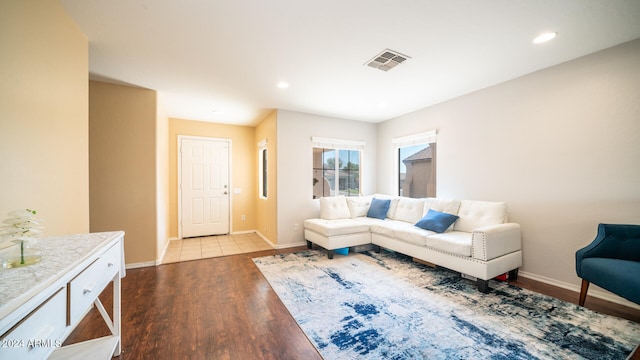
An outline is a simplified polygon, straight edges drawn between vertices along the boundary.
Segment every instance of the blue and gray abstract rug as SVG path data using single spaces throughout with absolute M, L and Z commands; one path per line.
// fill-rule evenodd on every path
M 456 273 L 441 269 L 433 269 L 413 262 L 408 258 L 398 254 L 366 252 L 327 259 L 325 252 L 311 250 L 302 252 L 253 259 L 256 264 L 302 329 L 325 359 L 626 359 L 640 342 L 640 324 L 594 312 L 569 303 L 503 283 L 491 281 L 492 293 L 484 295 L 478 292 L 473 282 L 462 278 Z

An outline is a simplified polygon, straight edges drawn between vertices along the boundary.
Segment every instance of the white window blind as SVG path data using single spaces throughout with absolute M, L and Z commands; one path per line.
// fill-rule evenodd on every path
M 311 138 L 313 147 L 322 148 L 334 149 L 357 150 L 364 150 L 366 143 L 362 141 L 339 139 L 320 137 L 315 137 L 315 136 Z
M 420 144 L 424 144 L 433 143 L 437 142 L 437 130 L 432 130 L 430 131 L 413 134 L 392 139 L 392 143 L 396 148 L 411 146 Z

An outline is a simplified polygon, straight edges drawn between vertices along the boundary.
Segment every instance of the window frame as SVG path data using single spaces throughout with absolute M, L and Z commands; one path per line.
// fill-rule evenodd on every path
M 258 189 L 259 199 L 268 199 L 268 155 L 267 140 L 265 139 L 258 143 L 258 178 Z
M 322 197 L 330 197 L 343 195 L 348 196 L 362 196 L 363 170 L 364 152 L 365 142 L 353 140 L 335 139 L 316 137 L 312 137 L 312 177 L 315 179 L 314 175 L 317 170 L 325 171 L 324 164 L 324 157 L 322 154 L 322 168 L 315 168 L 315 153 L 316 149 L 321 149 L 323 155 L 327 149 L 334 151 L 334 173 L 335 179 L 333 187 L 330 188 L 330 194 L 326 195 L 323 193 L 320 197 L 316 197 L 314 189 L 312 187 L 312 195 L 314 199 L 318 199 Z M 340 151 L 357 151 L 359 155 L 358 158 L 358 184 L 357 193 L 352 194 L 348 191 L 352 189 L 350 186 L 347 190 L 347 194 L 341 194 L 340 185 L 340 173 L 345 171 L 345 169 L 340 169 Z M 316 184 L 311 185 L 315 186 Z
M 424 145 L 437 144 L 437 130 L 431 130 L 425 132 L 417 133 L 399 137 L 392 139 L 393 156 L 394 160 L 393 184 L 394 188 L 399 196 L 401 191 L 400 184 L 400 149 L 406 147 L 417 145 Z M 437 169 L 437 150 L 436 152 L 436 168 Z M 437 177 L 436 179 L 436 194 L 437 192 Z M 407 197 L 407 195 L 401 195 Z M 437 170 L 436 171 L 436 177 L 437 175 Z

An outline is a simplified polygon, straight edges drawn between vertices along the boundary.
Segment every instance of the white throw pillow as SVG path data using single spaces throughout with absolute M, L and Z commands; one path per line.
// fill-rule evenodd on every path
M 324 197 L 320 198 L 320 210 L 321 218 L 326 220 L 341 219 L 349 219 L 351 215 L 345 197 L 346 196 L 342 196 L 328 197 Z
M 366 217 L 373 197 L 371 196 L 363 196 L 359 197 L 346 197 L 347 204 L 349 209 L 351 218 Z
M 495 225 L 504 223 L 507 215 L 507 207 L 505 202 L 494 202 L 467 200 L 462 200 L 458 214 L 459 218 L 454 225 L 454 229 L 458 231 L 472 232 L 476 228 L 484 226 Z

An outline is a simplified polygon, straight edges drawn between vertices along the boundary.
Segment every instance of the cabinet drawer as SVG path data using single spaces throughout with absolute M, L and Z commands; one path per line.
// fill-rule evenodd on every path
M 121 250 L 119 245 L 113 246 L 72 280 L 68 283 L 69 309 L 68 325 L 74 324 L 81 319 L 94 301 L 118 272 L 120 267 L 120 258 Z
M 11 330 L 0 338 L 0 359 L 18 359 L 23 360 L 44 358 L 56 348 L 62 345 L 61 338 L 65 331 L 66 325 L 66 292 L 62 287 L 60 290 L 26 317 Z

